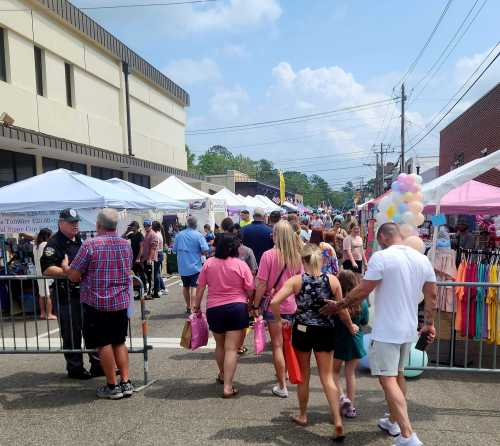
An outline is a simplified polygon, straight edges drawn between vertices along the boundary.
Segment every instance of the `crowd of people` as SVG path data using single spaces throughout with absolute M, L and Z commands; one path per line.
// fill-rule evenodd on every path
M 403 373 L 412 343 L 418 337 L 417 314 L 422 292 L 425 300 L 425 322 L 420 332 L 430 344 L 435 337 L 434 320 L 436 290 L 434 270 L 425 256 L 403 244 L 397 224 L 387 223 L 378 228 L 377 241 L 381 249 L 366 260 L 360 228 L 355 218 L 351 216 L 343 220 L 330 216 L 301 219 L 296 215 L 267 214 L 257 207 L 251 219 L 248 213 L 242 213 L 240 223 L 226 217 L 216 232 L 206 225 L 201 233 L 196 217 L 187 217 L 187 227 L 176 235 L 173 245 L 182 282 L 186 311 L 195 314 L 201 311 L 206 296 L 206 317 L 216 343 L 215 356 L 218 372 L 215 380 L 222 386 L 221 397 L 234 398 L 240 392 L 235 384 L 238 356 L 247 352 L 244 343 L 247 329 L 258 318 L 264 318 L 269 332 L 276 383 L 269 391 L 278 398 L 287 398 L 289 393 L 283 341 L 283 326 L 289 325 L 302 379 L 297 388 L 299 411 L 291 420 L 299 426 L 306 426 L 312 352 L 316 361 L 323 390 L 330 408 L 336 442 L 345 439 L 343 418 L 356 418 L 356 370 L 359 360 L 369 353 L 372 374 L 378 377 L 390 411 L 378 421 L 378 426 L 395 438 L 395 446 L 417 446 L 422 444 L 411 427 L 406 404 L 406 387 Z M 96 349 L 98 354 L 89 354 L 90 370 L 85 369 L 81 352 L 65 353 L 68 375 L 79 380 L 104 375 L 107 383 L 97 388 L 97 397 L 119 399 L 133 395 L 133 387 L 129 378 L 126 339 L 128 327 L 127 309 L 131 304 L 132 271 L 143 279 L 150 297 L 158 297 L 161 290 L 162 227 L 158 222 L 144 220 L 144 236 L 138 222 L 131 222 L 123 236 L 117 234 L 118 213 L 111 209 L 104 209 L 97 215 L 96 236 L 82 242 L 79 236 L 79 216 L 74 209 L 66 209 L 60 213 L 59 231 L 53 235 L 42 231 L 36 241 L 40 270 L 55 280 L 52 286 L 42 283 L 40 297 L 45 309 L 44 317 L 59 317 L 64 349 L 78 350 L 83 338 L 87 348 Z M 368 321 L 368 297 L 374 291 L 375 309 L 369 352 L 365 351 L 362 328 Z M 56 290 L 58 302 L 56 315 L 50 305 L 50 290 Z M 345 375 L 345 393 L 341 382 L 342 367 Z
M 299 412 L 291 421 L 300 426 L 307 426 L 311 353 L 314 353 L 322 386 L 329 405 L 335 430 L 334 439 L 339 442 L 346 438 L 342 418 L 355 418 L 358 414 L 356 407 L 356 370 L 360 359 L 366 355 L 361 327 L 368 323 L 368 296 L 374 291 L 376 308 L 369 353 L 372 374 L 378 377 L 390 411 L 378 421 L 378 427 L 394 437 L 396 446 L 417 446 L 422 444 L 410 424 L 406 403 L 406 386 L 403 372 L 418 332 L 417 319 L 419 303 L 423 293 L 425 301 L 425 321 L 419 332 L 430 344 L 435 338 L 434 311 L 437 297 L 435 273 L 427 258 L 412 248 L 404 245 L 397 224 L 386 223 L 378 229 L 377 240 L 381 248 L 367 261 L 359 225 L 352 215 L 343 220 L 327 215 L 301 219 L 295 214 L 285 216 L 270 214 L 267 220 L 263 209 L 255 209 L 252 221 L 247 212 L 242 213 L 239 225 L 227 218 L 221 223 L 222 231 L 213 237 L 213 254 L 202 266 L 200 259 L 197 293 L 190 302 L 193 314 L 200 312 L 205 293 L 207 297 L 207 320 L 216 342 L 215 356 L 218 372 L 216 381 L 221 384 L 223 398 L 234 398 L 239 392 L 235 383 L 238 356 L 248 327 L 255 318 L 262 317 L 266 321 L 271 341 L 272 356 L 277 382 L 270 390 L 274 396 L 288 398 L 287 373 L 284 354 L 282 329 L 284 325 L 292 326 L 292 343 L 298 359 L 302 381 L 297 387 Z M 208 252 L 196 245 L 191 253 L 200 258 Z M 343 366 L 345 378 L 345 394 L 340 379 Z M 183 253 L 177 249 L 177 255 L 183 257 Z

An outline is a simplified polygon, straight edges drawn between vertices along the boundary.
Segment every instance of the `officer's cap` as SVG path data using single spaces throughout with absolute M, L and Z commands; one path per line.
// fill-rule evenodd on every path
M 76 210 L 69 208 L 62 210 L 59 216 L 60 220 L 62 220 L 71 223 L 77 222 L 81 220 L 81 219 Z

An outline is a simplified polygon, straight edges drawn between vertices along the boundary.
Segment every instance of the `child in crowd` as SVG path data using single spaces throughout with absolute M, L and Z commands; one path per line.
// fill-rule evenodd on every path
M 334 381 L 341 394 L 340 400 L 341 410 L 343 415 L 348 418 L 354 418 L 358 415 L 355 407 L 356 381 L 356 370 L 360 359 L 367 355 L 363 345 L 363 332 L 359 330 L 356 334 L 352 335 L 350 331 L 342 322 L 338 321 L 335 325 L 336 332 L 335 337 L 334 362 Z M 351 290 L 357 286 L 360 280 L 357 274 L 348 270 L 342 270 L 337 276 L 342 289 L 342 295 L 345 297 Z M 369 314 L 367 300 L 364 300 L 359 307 L 350 311 L 352 323 L 361 326 L 368 324 Z M 341 367 L 345 364 L 345 376 L 347 395 L 344 394 L 340 383 Z

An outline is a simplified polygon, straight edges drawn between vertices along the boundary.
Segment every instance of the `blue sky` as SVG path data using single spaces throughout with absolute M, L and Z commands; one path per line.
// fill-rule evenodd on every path
M 288 0 L 221 0 L 209 4 L 93 11 L 89 14 L 190 93 L 192 106 L 188 109 L 188 130 L 205 129 L 320 112 L 388 99 L 429 36 L 447 1 L 382 1 Z M 339 114 L 289 125 L 268 127 L 250 131 L 187 136 L 187 143 L 198 155 L 215 143 L 225 145 L 235 153 L 242 153 L 256 159 L 263 157 L 271 159 L 282 168 L 321 174 L 335 189 L 349 179 L 359 183 L 359 177 L 372 178 L 373 170 L 362 163 L 373 163 L 372 145 L 382 142 L 399 146 L 399 105 L 385 104 L 362 111 Z M 406 82 L 409 93 L 407 140 L 415 141 L 436 114 L 451 98 L 499 40 L 500 1 L 478 0 L 462 31 L 482 7 L 475 20 L 436 75 L 423 77 L 445 49 L 476 0 L 453 0 L 430 44 Z M 500 62 L 496 63 L 444 122 L 409 154 L 422 156 L 437 155 L 439 148 L 439 129 L 500 81 Z M 140 3 L 147 0 L 74 0 L 77 6 Z

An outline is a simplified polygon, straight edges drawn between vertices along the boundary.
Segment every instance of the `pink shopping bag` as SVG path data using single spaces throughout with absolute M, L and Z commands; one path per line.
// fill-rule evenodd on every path
M 198 312 L 198 313 L 189 315 L 189 319 L 191 323 L 191 329 L 192 333 L 191 340 L 191 351 L 196 349 L 207 345 L 208 343 L 209 332 L 208 325 L 205 314 Z
M 254 348 L 255 354 L 261 354 L 264 350 L 266 342 L 266 332 L 265 323 L 262 316 L 259 316 L 255 321 L 253 326 L 254 332 Z

